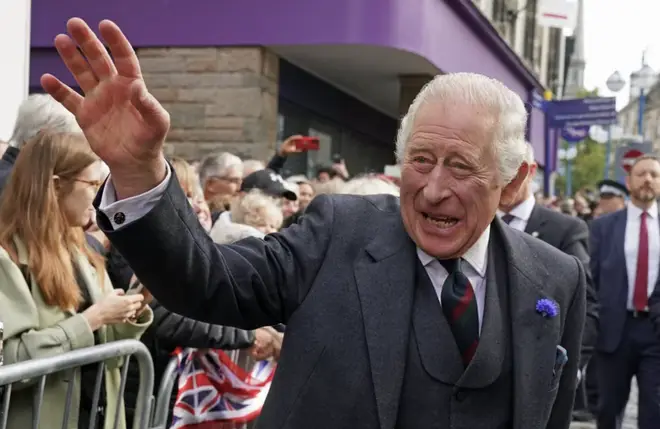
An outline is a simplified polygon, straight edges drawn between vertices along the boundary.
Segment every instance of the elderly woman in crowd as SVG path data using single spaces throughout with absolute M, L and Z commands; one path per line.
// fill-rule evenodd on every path
M 354 178 L 347 182 L 341 189 L 339 193 L 343 194 L 364 195 L 387 194 L 399 196 L 399 187 L 391 182 L 376 176 L 364 176 Z
M 276 232 L 281 228 L 283 221 L 283 215 L 278 200 L 265 194 L 259 190 L 253 189 L 232 203 L 231 212 L 231 222 L 251 226 L 266 234 Z
M 123 291 L 114 289 L 106 273 L 103 259 L 86 245 L 83 229 L 93 215 L 92 201 L 100 184 L 97 159 L 81 134 L 46 134 L 42 133 L 21 149 L 0 204 L 0 310 L 5 328 L 4 357 L 6 364 L 58 355 L 73 350 L 121 339 L 138 338 L 152 321 L 152 310 L 142 305 L 143 295 L 125 296 Z M 118 410 L 118 429 L 126 428 L 122 402 L 117 401 L 120 386 L 119 359 L 106 361 L 99 404 L 93 404 L 96 366 L 88 366 L 75 370 L 71 377 L 62 372 L 47 378 L 43 400 L 48 406 L 42 407 L 39 428 L 46 429 L 63 421 L 66 395 L 69 384 L 73 382 L 73 399 L 66 429 L 89 428 L 92 408 L 99 405 L 96 421 L 97 427 L 111 428 Z M 7 427 L 14 429 L 33 427 L 33 398 L 30 380 L 13 389 Z

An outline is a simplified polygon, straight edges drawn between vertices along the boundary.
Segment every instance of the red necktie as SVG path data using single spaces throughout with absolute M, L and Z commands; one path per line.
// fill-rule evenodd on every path
M 647 213 L 643 212 L 641 216 L 638 253 L 633 300 L 633 306 L 636 311 L 646 311 L 648 303 L 648 261 L 649 255 L 648 246 Z

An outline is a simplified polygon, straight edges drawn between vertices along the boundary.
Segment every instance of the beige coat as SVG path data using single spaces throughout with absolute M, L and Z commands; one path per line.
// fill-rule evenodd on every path
M 56 307 L 45 304 L 40 289 L 31 275 L 31 290 L 17 265 L 13 263 L 5 249 L 0 247 L 0 317 L 4 325 L 4 361 L 5 365 L 33 359 L 60 355 L 69 351 L 95 345 L 93 333 L 84 316 L 72 311 L 63 311 Z M 68 383 L 75 382 L 68 429 L 77 429 L 80 392 L 80 372 L 78 368 L 69 379 L 64 372 L 47 377 L 40 420 L 39 429 L 61 427 Z M 8 429 L 24 429 L 32 426 L 33 380 L 15 384 L 12 389 Z M 101 344 L 123 339 L 138 339 L 154 319 L 151 310 L 147 309 L 136 322 L 103 326 L 97 331 Z M 120 369 L 123 359 L 113 359 L 106 362 L 105 383 L 107 402 L 105 429 L 111 429 L 115 413 L 120 383 Z M 82 254 L 76 260 L 93 302 L 99 301 L 103 295 L 112 292 L 112 285 L 106 274 L 102 290 L 96 271 Z M 27 263 L 27 249 L 19 240 L 15 240 L 20 265 Z M 119 428 L 126 428 L 122 402 Z

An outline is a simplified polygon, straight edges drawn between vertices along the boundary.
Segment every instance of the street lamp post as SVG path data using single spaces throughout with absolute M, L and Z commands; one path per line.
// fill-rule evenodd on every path
M 635 88 L 639 90 L 638 107 L 638 134 L 643 137 L 644 135 L 644 114 L 647 94 L 655 83 L 656 79 L 656 74 L 652 68 L 646 64 L 644 58 L 642 60 L 642 68 L 639 70 L 631 74 L 631 89 Z
M 565 189 L 565 193 L 566 197 L 570 197 L 572 194 L 572 165 L 573 161 L 577 155 L 577 149 L 574 144 L 565 148 L 558 151 L 558 158 L 563 161 L 565 161 L 565 172 L 566 176 Z
M 607 87 L 611 92 L 616 93 L 622 90 L 626 83 L 621 75 L 617 70 L 607 79 L 606 83 Z M 608 136 L 607 141 L 605 159 L 605 166 L 604 170 L 605 178 L 607 179 L 609 178 L 611 158 L 612 144 L 612 127 L 613 126 L 609 125 L 607 135 Z

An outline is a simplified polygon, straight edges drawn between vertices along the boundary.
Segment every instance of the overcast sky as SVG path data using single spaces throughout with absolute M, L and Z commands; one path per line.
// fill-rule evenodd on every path
M 605 85 L 606 80 L 615 70 L 619 70 L 627 82 L 631 72 L 640 69 L 643 50 L 647 49 L 647 63 L 656 70 L 660 71 L 660 6 L 660 0 L 585 0 L 585 53 L 586 59 L 585 86 L 589 89 L 598 87 L 601 95 L 610 94 Z M 617 95 L 619 108 L 628 102 L 628 86 Z

